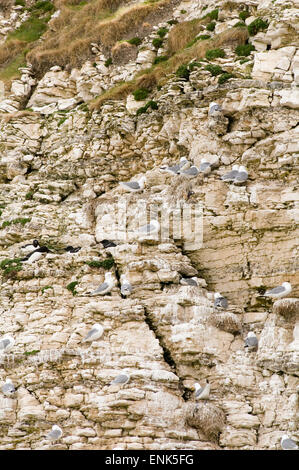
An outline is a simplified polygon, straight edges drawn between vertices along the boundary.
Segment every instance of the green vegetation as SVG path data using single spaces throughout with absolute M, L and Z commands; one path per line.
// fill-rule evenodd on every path
M 46 0 L 44 1 L 39 1 L 37 2 L 27 10 L 32 11 L 34 11 L 39 10 L 45 13 L 48 12 L 53 12 L 55 9 L 55 7 L 52 2 Z
M 154 110 L 158 109 L 158 106 L 156 102 L 152 100 L 151 100 L 147 102 L 145 106 L 141 107 L 137 110 L 136 115 L 139 115 L 145 113 L 150 108 Z
M 205 56 L 208 60 L 212 60 L 216 58 L 221 58 L 225 57 L 225 53 L 223 49 L 217 48 L 215 49 L 211 49 L 207 50 Z
M 170 25 L 174 25 L 178 23 L 178 21 L 174 19 L 173 19 L 166 22 Z
M 12 79 L 18 76 L 19 74 L 19 68 L 22 67 L 26 66 L 26 60 L 25 58 L 26 50 L 23 51 L 11 59 L 7 66 L 4 67 L 0 72 L 0 79 L 4 80 L 4 81 Z
M 158 56 L 160 57 L 156 57 L 154 60 L 153 64 L 155 65 L 168 60 L 169 57 L 167 56 Z
M 48 286 L 44 286 L 41 290 L 42 294 L 47 290 L 49 289 L 53 289 L 53 286 L 47 285 Z
M 40 351 L 41 350 L 34 350 L 30 351 L 26 351 L 24 352 L 25 356 L 30 356 L 38 354 Z
M 218 82 L 220 85 L 224 83 L 231 78 L 234 78 L 234 75 L 230 73 L 228 73 L 226 72 L 219 76 L 218 81 Z
M 22 258 L 17 258 L 13 259 L 4 259 L 4 260 L 0 262 L 0 269 L 2 269 L 4 277 L 14 277 L 18 271 L 22 270 L 22 266 L 21 262 Z
M 94 268 L 103 268 L 106 270 L 107 270 L 111 269 L 114 264 L 114 259 L 111 257 L 108 258 L 102 261 L 93 260 L 91 261 L 86 261 L 86 264 L 91 267 Z
M 19 28 L 12 32 L 8 35 L 8 39 L 15 39 L 29 43 L 35 41 L 40 38 L 41 35 L 46 31 L 47 27 L 47 21 L 51 18 L 40 18 L 33 15 L 26 20 L 26 21 L 21 24 Z
M 215 9 L 205 15 L 204 18 L 210 18 L 212 20 L 217 20 L 218 18 L 219 13 L 219 9 Z
M 25 4 L 25 1 L 23 0 L 15 0 L 15 6 L 23 6 L 24 8 Z
M 163 44 L 163 40 L 160 38 L 154 38 L 152 42 L 153 46 L 157 49 L 159 49 L 162 45 Z
M 28 191 L 30 192 L 26 193 L 25 198 L 27 200 L 31 200 L 33 199 L 34 191 Z
M 112 64 L 112 58 L 108 58 L 105 62 L 104 64 L 107 68 L 108 67 Z
M 160 28 L 157 32 L 157 34 L 161 37 L 159 38 L 164 38 L 168 31 L 168 29 L 164 27 Z
M 245 59 L 241 59 L 239 63 L 241 64 L 239 65 L 241 65 L 251 60 L 248 58 L 243 58 Z
M 249 56 L 252 51 L 256 49 L 255 48 L 252 44 L 243 44 L 245 45 L 240 45 L 236 47 L 235 52 L 238 56 Z
M 187 64 L 183 64 L 179 66 L 176 72 L 176 76 L 184 79 L 189 80 L 190 72 L 190 71 Z
M 202 65 L 201 63 L 197 61 L 194 61 L 190 63 L 188 67 L 189 67 L 190 72 L 192 72 L 196 67 L 200 67 Z
M 187 11 L 183 9 L 179 11 L 181 12 L 179 13 L 183 14 L 187 13 Z
M 134 97 L 134 98 L 136 101 L 140 101 L 144 100 L 148 97 L 149 93 L 149 91 L 147 89 L 141 88 L 136 90 L 132 93 Z
M 257 19 L 250 23 L 247 27 L 248 31 L 250 36 L 256 35 L 260 30 L 266 30 L 269 25 L 267 21 L 265 21 L 261 18 L 257 18 Z
M 216 65 L 209 64 L 205 66 L 205 70 L 209 71 L 213 76 L 216 76 L 221 74 L 224 73 L 224 72 L 220 66 Z
M 77 293 L 76 289 L 75 289 L 78 283 L 77 281 L 74 281 L 70 283 L 65 287 L 71 292 L 72 292 L 72 293 L 74 297 Z
M 214 31 L 216 26 L 216 22 L 212 22 L 208 24 L 207 24 L 206 28 L 207 30 L 212 32 L 213 31 Z
M 28 222 L 30 222 L 31 218 L 17 218 L 10 221 L 4 221 L 2 224 L 1 228 L 4 228 L 13 224 L 14 225 L 19 224 L 19 223 L 23 226 Z
M 67 117 L 64 117 L 60 119 L 58 123 L 58 127 L 59 127 L 66 121 Z
M 243 10 L 245 11 L 240 12 L 239 17 L 241 20 L 245 21 L 250 15 L 249 11 L 247 10 Z
M 130 44 L 137 46 L 139 46 L 142 42 L 142 40 L 140 38 L 136 37 L 133 38 L 126 41 L 127 42 Z
M 243 22 L 239 22 L 237 23 L 232 27 L 246 27 L 246 24 Z

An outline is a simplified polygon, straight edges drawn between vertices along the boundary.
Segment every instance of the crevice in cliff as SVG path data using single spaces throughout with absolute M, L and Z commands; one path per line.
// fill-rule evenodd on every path
M 178 377 L 179 381 L 178 388 L 182 397 L 184 401 L 188 401 L 191 395 L 190 390 L 185 387 L 183 383 L 183 379 L 179 375 L 176 363 L 169 348 L 168 348 L 162 335 L 155 324 L 153 319 L 151 315 L 148 311 L 146 307 L 144 307 L 144 313 L 145 321 L 149 328 L 154 334 L 156 339 L 158 340 L 159 344 L 163 351 L 163 356 L 164 360 L 169 366 L 173 373 Z

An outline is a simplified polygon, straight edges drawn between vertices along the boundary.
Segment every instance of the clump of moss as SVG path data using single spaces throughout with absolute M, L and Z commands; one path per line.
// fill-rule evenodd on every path
M 26 193 L 25 198 L 27 200 L 31 200 L 33 199 L 34 191 L 30 191 Z
M 34 350 L 30 351 L 26 351 L 24 352 L 25 356 L 30 356 L 38 354 L 40 351 L 41 350 Z
M 156 102 L 152 100 L 151 100 L 147 102 L 145 106 L 141 107 L 137 110 L 136 115 L 139 115 L 145 113 L 150 108 L 154 110 L 158 109 L 158 106 Z
M 5 259 L 1 261 L 0 265 L 0 269 L 2 269 L 4 277 L 10 278 L 14 278 L 17 272 L 21 270 L 22 266 L 21 262 L 22 258 L 16 258 L 12 259 Z
M 246 24 L 243 22 L 238 22 L 232 27 L 246 27 Z
M 248 30 L 250 36 L 256 35 L 259 31 L 267 29 L 269 25 L 267 21 L 265 21 L 261 18 L 258 18 L 252 22 L 247 26 Z
M 246 44 L 242 45 L 238 45 L 235 49 L 235 53 L 239 56 L 249 56 L 251 52 L 255 50 L 255 47 L 251 44 Z
M 108 58 L 105 62 L 104 64 L 107 68 L 108 67 L 112 64 L 112 58 Z
M 215 9 L 205 15 L 204 18 L 210 18 L 212 20 L 217 20 L 218 18 L 219 13 L 219 9 Z
M 72 292 L 72 293 L 74 297 L 77 293 L 76 289 L 75 289 L 78 283 L 77 281 L 74 281 L 70 283 L 65 287 L 71 292 Z
M 161 37 L 159 38 L 164 38 L 167 33 L 168 33 L 168 29 L 164 27 L 161 27 L 157 32 L 157 34 Z
M 127 42 L 130 44 L 137 46 L 139 46 L 142 42 L 143 41 L 139 38 L 137 37 L 133 37 L 135 38 L 132 38 L 126 41 Z
M 155 65 L 168 60 L 169 57 L 167 56 L 158 56 L 160 57 L 156 57 L 154 60 L 153 64 Z
M 42 294 L 47 290 L 49 289 L 53 289 L 53 286 L 47 285 L 48 286 L 44 286 L 41 290 Z
M 24 8 L 25 4 L 25 1 L 23 0 L 15 0 L 15 6 L 23 6 Z
M 1 228 L 4 228 L 11 225 L 15 225 L 20 223 L 23 227 L 27 222 L 30 222 L 31 218 L 16 218 L 16 219 L 9 221 L 4 221 L 2 224 Z
M 212 60 L 216 58 L 223 58 L 225 57 L 225 53 L 223 49 L 217 48 L 215 49 L 211 49 L 207 50 L 205 56 L 208 60 Z
M 218 81 L 219 84 L 223 84 L 224 83 L 231 78 L 234 78 L 234 75 L 230 73 L 223 73 L 223 74 L 219 76 Z
M 170 25 L 173 25 L 178 24 L 178 20 L 173 19 L 166 22 Z
M 216 22 L 212 22 L 208 24 L 207 24 L 206 28 L 207 30 L 212 32 L 213 31 L 214 31 L 216 26 Z
M 155 49 L 159 49 L 162 45 L 163 43 L 163 39 L 159 38 L 154 38 L 152 42 L 152 43 L 155 48 Z
M 148 89 L 140 88 L 136 90 L 132 93 L 134 97 L 134 98 L 136 101 L 140 101 L 144 100 L 148 97 L 149 93 Z
M 205 66 L 205 70 L 209 71 L 213 76 L 216 76 L 221 74 L 224 73 L 224 72 L 220 66 L 216 65 L 209 64 Z
M 179 66 L 176 72 L 176 76 L 184 79 L 189 80 L 190 72 L 190 71 L 187 64 L 181 64 L 183 65 Z
M 58 123 L 58 127 L 59 127 L 66 121 L 67 117 L 64 117 L 60 119 Z
M 239 14 L 239 18 L 244 21 L 250 16 L 250 14 L 248 10 L 243 10 L 245 11 L 241 11 Z
M 197 61 L 195 61 L 191 62 L 188 66 L 188 67 L 191 73 L 196 67 L 200 67 L 202 65 L 201 63 Z

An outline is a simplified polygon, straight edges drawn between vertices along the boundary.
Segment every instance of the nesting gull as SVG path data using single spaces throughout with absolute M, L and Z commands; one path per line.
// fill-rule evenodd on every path
M 245 344 L 244 347 L 251 351 L 251 350 L 254 351 L 254 350 L 256 351 L 258 347 L 258 340 L 256 336 L 253 332 L 249 332 L 245 340 Z
M 290 438 L 288 438 L 290 437 L 286 434 L 282 436 L 281 441 L 281 446 L 283 450 L 297 450 L 298 448 L 298 446 L 294 440 Z
M 279 298 L 284 297 L 290 293 L 292 289 L 291 284 L 288 282 L 283 282 L 283 284 L 270 290 L 267 290 L 263 296 L 265 296 L 273 298 Z
M 53 425 L 52 430 L 47 434 L 46 438 L 49 440 L 54 442 L 55 441 L 61 438 L 63 433 L 61 428 L 59 426 L 55 425 Z
M 222 180 L 226 182 L 234 182 L 235 179 L 238 174 L 239 170 L 239 165 L 233 165 L 232 170 L 229 172 L 225 174 L 221 177 Z
M 201 161 L 199 171 L 205 174 L 206 174 L 210 173 L 212 168 L 212 164 L 204 158 Z
M 30 263 L 30 264 L 41 259 L 44 253 L 48 253 L 51 251 L 45 246 L 43 246 L 35 250 L 29 254 L 24 258 L 21 261 L 24 263 Z
M 195 389 L 195 398 L 196 400 L 200 400 L 204 399 L 205 400 L 209 398 L 210 392 L 210 385 L 208 380 L 206 380 L 206 383 L 202 388 L 199 383 L 195 383 L 194 385 Z
M 241 184 L 247 181 L 248 177 L 248 173 L 246 167 L 244 166 L 240 166 L 238 170 L 238 172 L 234 180 L 234 184 Z
M 160 167 L 160 170 L 163 171 L 167 172 L 171 174 L 178 174 L 179 171 L 184 168 L 189 164 L 188 160 L 184 157 L 182 157 L 179 164 L 173 166 L 167 167 L 166 166 Z
M 123 374 L 119 374 L 113 381 L 111 381 L 109 385 L 123 385 L 129 382 L 130 378 L 130 375 L 126 373 L 121 373 Z
M 105 281 L 95 290 L 89 293 L 89 295 L 104 295 L 110 293 L 110 292 L 113 288 L 115 283 L 111 272 L 107 272 L 105 275 Z
M 101 324 L 95 323 L 92 328 L 85 337 L 82 341 L 83 343 L 86 342 L 91 342 L 98 339 L 103 335 L 104 329 Z
M 10 379 L 6 379 L 6 381 L 4 385 L 3 385 L 1 389 L 3 394 L 6 396 L 12 396 L 15 392 L 15 388 L 11 380 Z
M 121 285 L 121 294 L 124 296 L 129 296 L 132 292 L 133 289 L 131 284 L 124 274 L 122 274 L 120 279 Z
M 34 239 L 33 242 L 22 246 L 21 249 L 21 250 L 24 254 L 28 254 L 32 252 L 34 250 L 40 247 L 38 240 Z
M 9 335 L 4 335 L 0 340 L 0 353 L 6 353 L 10 351 L 13 348 L 15 341 L 13 337 Z
M 196 277 L 191 277 L 193 278 L 181 278 L 180 283 L 181 285 L 198 286 L 197 280 Z
M 209 106 L 208 116 L 216 117 L 222 115 L 222 109 L 220 105 L 215 102 L 211 102 Z
M 193 178 L 197 176 L 199 173 L 199 169 L 195 166 L 194 165 L 189 168 L 185 169 L 182 169 L 178 171 L 178 174 L 189 178 Z
M 120 182 L 120 184 L 126 191 L 135 192 L 139 192 L 143 190 L 144 188 L 145 183 L 146 179 L 145 176 L 142 176 L 139 180 L 135 181 L 125 182 Z
M 228 303 L 227 299 L 218 292 L 217 291 L 214 295 L 214 307 L 220 309 L 225 309 L 228 307 Z
M 141 227 L 140 228 L 137 232 L 137 233 L 140 237 L 144 237 L 156 234 L 159 232 L 160 228 L 160 224 L 156 219 L 152 219 L 149 223 Z

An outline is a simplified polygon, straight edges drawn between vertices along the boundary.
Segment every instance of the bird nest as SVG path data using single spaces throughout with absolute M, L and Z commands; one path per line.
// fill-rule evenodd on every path
M 199 402 L 201 403 L 191 403 L 186 407 L 185 418 L 186 424 L 190 426 L 200 430 L 208 439 L 215 442 L 218 440 L 219 434 L 222 430 L 224 426 L 225 420 L 225 416 L 224 412 L 213 404 L 209 403 Z
M 299 299 L 293 298 L 287 298 L 285 299 L 281 299 L 276 301 L 273 305 L 273 313 L 275 314 L 279 314 L 285 317 L 289 317 L 295 315 L 299 318 Z
M 241 331 L 242 326 L 240 321 L 237 315 L 234 314 L 229 312 L 225 312 L 221 313 L 218 313 L 212 316 L 211 320 L 211 324 L 217 328 L 218 328 L 232 334 Z

